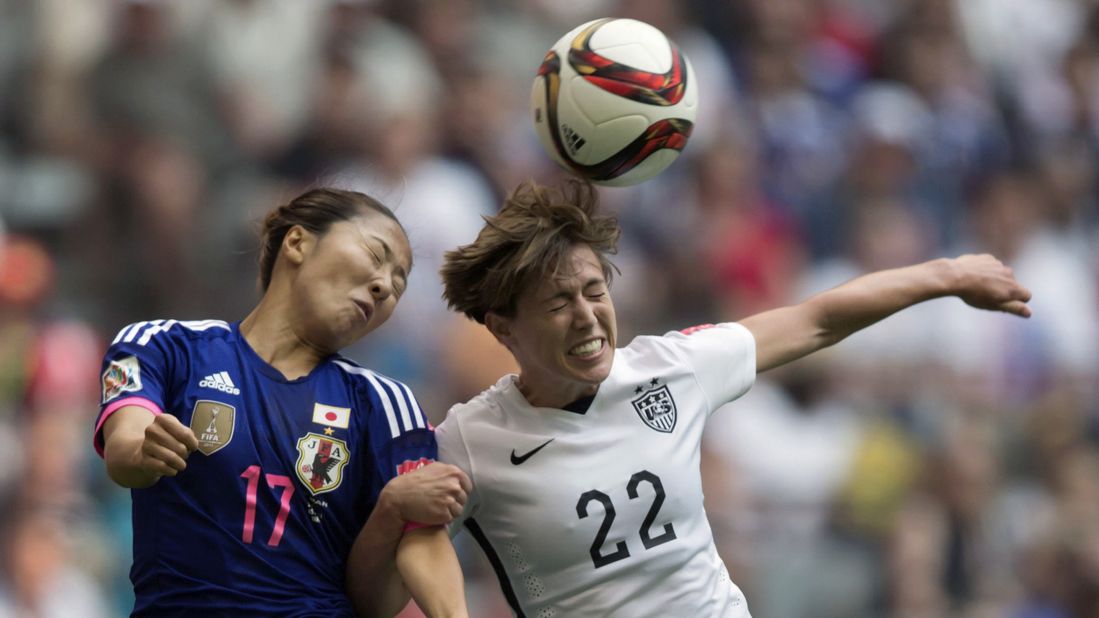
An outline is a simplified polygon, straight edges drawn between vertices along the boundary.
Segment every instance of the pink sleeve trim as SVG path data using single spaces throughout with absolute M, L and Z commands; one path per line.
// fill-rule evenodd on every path
M 407 522 L 403 529 L 403 533 L 406 533 L 410 531 L 425 528 L 442 527 L 437 525 L 426 524 L 415 522 Z
M 154 416 L 164 414 L 158 403 L 143 397 L 136 396 L 121 399 L 110 404 L 102 411 L 96 425 L 94 433 L 93 442 L 97 454 L 102 458 L 104 455 L 104 441 L 101 432 L 103 426 L 108 418 L 120 408 L 128 406 L 133 406 L 145 408 L 154 414 Z

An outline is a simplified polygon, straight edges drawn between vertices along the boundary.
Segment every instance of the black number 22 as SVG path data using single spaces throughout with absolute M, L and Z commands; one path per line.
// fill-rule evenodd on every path
M 592 501 L 597 501 L 603 506 L 605 515 L 590 549 L 590 554 L 595 568 L 599 568 L 629 557 L 630 553 L 625 541 L 619 541 L 611 553 L 603 554 L 602 549 L 616 516 L 616 512 L 610 497 L 599 490 L 589 490 L 581 495 L 576 506 L 577 515 L 581 519 L 588 517 L 588 504 Z M 639 498 L 638 487 L 641 482 L 648 482 L 654 489 L 654 498 L 639 530 L 639 535 L 646 550 L 668 542 L 677 538 L 672 522 L 664 524 L 662 533 L 651 537 L 651 528 L 666 497 L 660 477 L 646 470 L 633 474 L 627 486 L 627 493 L 631 500 Z

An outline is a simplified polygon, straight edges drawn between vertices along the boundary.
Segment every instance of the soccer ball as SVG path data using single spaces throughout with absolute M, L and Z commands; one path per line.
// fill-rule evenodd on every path
M 531 106 L 535 127 L 541 143 L 551 157 L 568 170 L 601 185 L 618 186 L 632 185 L 653 177 L 669 166 L 678 156 L 690 136 L 697 109 L 698 87 L 688 59 L 661 31 L 651 25 L 632 19 L 603 18 L 588 22 L 567 33 L 547 52 L 532 87 Z

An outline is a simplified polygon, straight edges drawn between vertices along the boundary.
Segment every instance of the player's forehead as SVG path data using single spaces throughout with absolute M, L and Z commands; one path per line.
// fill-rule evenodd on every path
M 586 245 L 579 245 L 571 248 L 556 265 L 548 269 L 544 275 L 534 279 L 529 287 L 531 295 L 538 299 L 548 298 L 560 293 L 577 291 L 593 285 L 605 285 L 606 281 L 601 260 L 591 248 Z
M 390 252 L 397 261 L 405 266 L 406 270 L 411 268 L 412 262 L 412 253 L 409 241 L 405 232 L 398 222 L 382 214 L 368 211 L 345 222 L 350 237 L 356 243 L 375 250 L 381 248 L 383 252 Z
M 594 250 L 588 245 L 573 245 L 550 273 L 549 279 L 560 284 L 567 284 L 578 280 L 584 280 L 594 277 L 603 279 L 603 266 L 601 261 Z

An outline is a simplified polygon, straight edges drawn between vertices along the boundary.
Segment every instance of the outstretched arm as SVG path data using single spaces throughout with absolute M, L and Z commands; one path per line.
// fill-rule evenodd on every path
M 405 532 L 408 522 L 414 522 L 430 526 L 444 525 L 461 513 L 470 484 L 464 473 L 455 466 L 439 463 L 432 463 L 426 466 L 390 480 L 382 490 L 378 503 L 354 542 L 348 560 L 346 577 L 348 595 L 358 615 L 369 617 L 390 617 L 399 612 L 408 602 L 409 594 L 397 565 L 398 552 L 405 534 L 414 534 L 416 530 Z
M 397 551 L 397 567 L 408 589 L 422 611 L 430 618 L 464 618 L 468 616 L 461 569 L 450 538 L 445 527 L 438 526 L 407 531 L 402 539 Z
M 914 304 L 945 296 L 957 296 L 972 307 L 1009 313 L 1028 318 L 1030 292 L 1016 281 L 1011 270 L 991 255 L 964 255 L 954 259 L 939 259 L 908 267 L 871 273 L 814 296 L 799 304 L 767 311 L 740 320 L 756 339 L 757 373 L 779 366 L 836 343 L 853 333 Z

